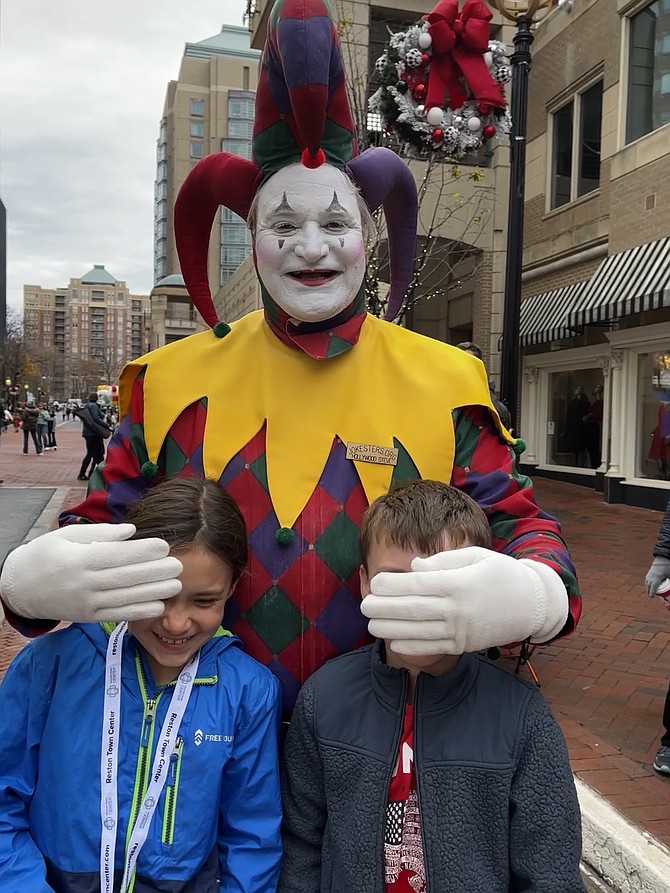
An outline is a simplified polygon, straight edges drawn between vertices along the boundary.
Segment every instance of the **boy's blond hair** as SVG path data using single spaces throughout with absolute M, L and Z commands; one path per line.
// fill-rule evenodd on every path
M 457 488 L 440 482 L 428 480 L 415 480 L 398 486 L 374 501 L 365 513 L 361 528 L 360 545 L 363 566 L 367 570 L 367 561 L 372 543 L 381 542 L 405 549 L 415 549 L 422 554 L 433 554 L 443 550 L 446 535 L 452 548 L 457 548 L 465 544 L 491 549 L 491 532 L 487 517 L 475 501 Z

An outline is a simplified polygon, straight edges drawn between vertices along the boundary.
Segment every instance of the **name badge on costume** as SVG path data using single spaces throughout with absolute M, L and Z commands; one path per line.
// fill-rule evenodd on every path
M 346 458 L 355 461 L 393 466 L 397 465 L 399 449 L 395 448 L 367 443 L 348 442 L 347 447 Z

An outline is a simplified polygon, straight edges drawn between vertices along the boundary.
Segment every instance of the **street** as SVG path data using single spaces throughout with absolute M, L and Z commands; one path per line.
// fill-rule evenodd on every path
M 537 650 L 531 659 L 544 693 L 566 735 L 576 778 L 604 797 L 621 815 L 666 846 L 670 846 L 670 778 L 661 777 L 650 768 L 661 730 L 661 713 L 670 675 L 670 616 L 659 600 L 648 600 L 642 586 L 661 519 L 660 513 L 618 505 L 606 505 L 598 494 L 589 489 L 536 478 L 538 503 L 560 519 L 578 571 L 584 598 L 584 613 L 574 636 Z M 76 480 L 84 449 L 79 421 L 60 424 L 57 430 L 58 451 L 22 456 L 22 435 L 9 430 L 0 442 L 0 549 L 18 544 L 42 513 L 41 526 L 52 524 L 61 506 L 76 504 L 85 494 L 85 485 Z M 0 632 L 0 676 L 25 641 L 6 625 Z M 514 671 L 515 661 L 503 660 L 506 669 Z M 522 676 L 531 681 L 527 667 L 520 668 Z

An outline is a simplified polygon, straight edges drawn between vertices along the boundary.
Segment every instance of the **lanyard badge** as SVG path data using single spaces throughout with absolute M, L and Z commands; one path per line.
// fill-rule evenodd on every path
M 121 667 L 123 638 L 129 626 L 124 622 L 116 627 L 109 639 L 106 658 L 104 708 L 101 747 L 101 794 L 100 809 L 101 817 L 100 886 L 101 893 L 113 893 L 114 869 L 118 814 L 118 751 L 121 705 Z M 170 754 L 174 748 L 183 716 L 190 697 L 199 662 L 199 650 L 179 674 L 160 734 L 151 772 L 150 782 L 130 837 L 125 855 L 123 877 L 119 893 L 127 893 L 139 854 L 147 838 L 151 823 L 167 778 Z

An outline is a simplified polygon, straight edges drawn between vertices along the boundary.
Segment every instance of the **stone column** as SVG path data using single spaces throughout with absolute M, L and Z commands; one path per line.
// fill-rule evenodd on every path
M 609 477 L 621 477 L 621 461 L 623 441 L 623 420 L 622 405 L 623 395 L 622 380 L 623 350 L 611 350 L 610 355 L 610 398 L 609 402 L 610 432 L 608 466 L 606 474 Z
M 534 465 L 538 464 L 539 440 L 541 433 L 538 418 L 538 394 L 539 368 L 535 367 L 525 367 L 524 372 L 524 377 L 527 384 L 527 397 L 526 406 L 528 414 L 521 435 L 526 443 L 527 448 L 522 460 L 525 464 Z
M 596 471 L 603 474 L 607 472 L 610 446 L 610 421 L 611 399 L 611 382 L 609 381 L 610 361 L 610 356 L 605 356 L 598 359 L 598 365 L 602 368 L 603 376 L 603 417 L 601 427 L 601 463 Z

